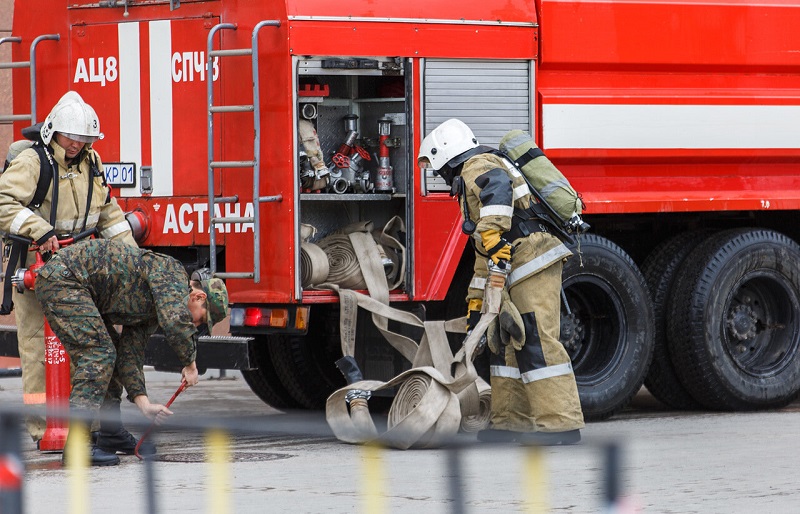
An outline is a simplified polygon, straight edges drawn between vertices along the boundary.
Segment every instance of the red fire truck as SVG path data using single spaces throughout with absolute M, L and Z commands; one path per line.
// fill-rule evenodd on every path
M 103 159 L 107 180 L 138 231 L 140 244 L 179 257 L 190 270 L 207 266 L 227 281 L 232 309 L 229 336 L 201 340 L 198 358 L 202 368 L 241 369 L 256 395 L 277 408 L 320 408 L 329 393 L 345 383 L 333 363 L 341 356 L 338 295 L 303 283 L 302 227 L 314 226 L 316 240 L 352 223 L 370 221 L 378 228 L 398 216 L 405 226 L 398 236 L 405 250 L 402 283 L 390 292 L 390 304 L 433 320 L 465 315 L 464 297 L 475 255 L 461 231 L 460 209 L 439 177 L 421 173 L 415 158 L 422 137 L 449 117 L 465 120 L 483 144 L 495 146 L 509 129 L 526 129 L 582 195 L 591 231 L 578 239 L 564 270 L 562 341 L 571 355 L 587 419 L 601 419 L 621 410 L 643 384 L 670 407 L 736 410 L 777 407 L 792 401 L 800 387 L 800 231 L 795 223 L 800 209 L 800 1 L 573 0 L 410 1 L 42 0 L 15 3 L 13 33 L 1 42 L 12 47 L 14 113 L 1 118 L 19 130 L 42 119 L 65 90 L 77 90 L 99 113 L 105 138 L 95 145 Z M 408 365 L 360 313 L 356 357 L 367 379 L 388 380 Z M 315 171 L 301 135 L 303 125 L 314 128 L 325 165 Z M 170 368 L 170 357 L 153 344 L 147 358 L 158 367 Z

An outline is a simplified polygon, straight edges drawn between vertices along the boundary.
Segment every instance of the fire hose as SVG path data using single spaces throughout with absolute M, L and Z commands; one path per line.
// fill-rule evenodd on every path
M 466 324 L 464 317 L 448 321 L 423 321 L 411 313 L 390 307 L 388 303 L 388 290 L 386 276 L 377 259 L 365 256 L 377 255 L 374 239 L 362 231 L 349 234 L 356 255 L 364 256 L 358 259 L 369 296 L 345 288 L 331 281 L 319 286 L 335 291 L 340 297 L 340 333 L 344 358 L 337 363 L 348 380 L 348 385 L 334 392 L 326 401 L 326 418 L 336 437 L 345 442 L 358 443 L 377 441 L 399 448 L 440 446 L 460 430 L 480 430 L 488 425 L 489 410 L 488 385 L 479 379 L 471 359 L 484 333 L 499 311 L 500 293 L 487 295 L 484 302 L 485 313 L 460 350 L 453 356 L 447 340 L 447 332 L 464 332 Z M 355 362 L 355 319 L 359 307 L 370 311 L 376 327 L 389 343 L 411 362 L 412 368 L 387 382 L 363 380 Z M 386 432 L 379 434 L 369 413 L 368 402 L 374 391 L 398 388 L 389 413 Z M 424 329 L 424 333 L 419 343 L 408 337 L 387 329 L 389 320 Z
M 436 447 L 442 445 L 462 428 L 485 428 L 488 423 L 488 404 L 478 400 L 480 384 L 471 357 L 483 334 L 497 314 L 486 312 L 455 356 L 450 353 L 445 332 L 464 332 L 465 319 L 423 322 L 411 313 L 389 307 L 368 296 L 353 291 L 339 290 L 342 312 L 355 312 L 357 307 L 365 308 L 384 320 L 390 319 L 425 329 L 425 333 L 419 345 L 399 334 L 382 332 L 393 346 L 412 362 L 412 368 L 387 382 L 364 380 L 351 383 L 333 393 L 326 402 L 326 415 L 329 425 L 338 439 L 352 443 L 364 443 L 376 441 L 402 449 L 413 447 Z M 365 402 L 374 392 L 395 387 L 399 389 L 390 409 L 386 432 L 378 434 Z M 463 427 L 463 418 L 486 420 L 478 426 L 470 425 Z M 342 343 L 354 335 L 351 331 L 342 331 Z
M 143 459 L 139 452 L 140 448 L 142 444 L 146 439 L 152 431 L 156 425 L 156 421 L 154 420 L 143 435 L 140 438 L 134 450 L 134 454 L 141 460 Z M 181 383 L 168 402 L 164 405 L 168 409 L 174 401 L 181 392 L 185 390 L 188 386 L 187 382 L 183 379 Z
M 324 283 L 333 283 L 344 289 L 366 289 L 375 290 L 382 286 L 382 282 L 388 281 L 387 290 L 395 289 L 402 283 L 405 273 L 405 248 L 398 240 L 396 234 L 406 231 L 401 217 L 395 216 L 380 230 L 373 230 L 371 221 L 351 224 L 324 238 L 316 244 L 309 242 L 315 231 L 313 227 L 303 230 L 301 249 L 301 274 L 303 287 L 317 286 Z M 372 262 L 376 263 L 375 283 L 371 289 L 362 271 L 365 266 L 371 266 Z M 381 280 L 378 266 L 382 267 L 385 280 Z

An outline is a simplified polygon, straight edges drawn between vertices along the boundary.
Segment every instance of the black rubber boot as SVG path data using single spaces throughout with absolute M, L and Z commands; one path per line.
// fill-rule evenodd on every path
M 572 445 L 580 442 L 581 438 L 580 430 L 576 429 L 574 430 L 559 432 L 536 432 L 521 434 L 520 442 L 525 445 L 529 445 L 533 446 L 537 445 L 546 446 Z
M 522 433 L 506 430 L 490 428 L 478 432 L 477 439 L 482 442 L 491 443 L 510 443 L 517 442 Z
M 118 465 L 120 461 L 119 457 L 115 454 L 106 452 L 96 447 L 92 446 L 90 449 L 90 454 L 89 463 L 93 466 L 107 466 Z M 66 449 L 62 455 L 62 463 L 69 466 L 71 455 Z
M 98 448 L 93 444 L 89 442 L 88 446 L 79 445 L 80 451 L 88 451 L 89 455 L 89 464 L 93 466 L 107 466 L 118 465 L 120 461 L 114 452 L 107 452 Z M 72 445 L 75 442 L 70 439 L 76 436 L 77 430 L 69 430 L 62 455 L 62 463 L 68 466 L 73 458 L 72 453 Z M 75 423 L 76 428 L 78 424 L 86 422 L 90 417 L 87 415 L 75 415 L 70 423 Z M 73 410 L 73 412 L 84 414 L 87 413 Z
M 138 440 L 122 426 L 121 417 L 120 403 L 113 401 L 105 401 L 101 410 L 101 414 L 100 429 L 97 435 L 96 446 L 105 452 L 112 453 L 122 453 L 128 455 L 134 455 Z M 145 441 L 140 448 L 139 452 L 143 455 L 151 455 L 156 453 L 155 446 L 151 443 Z

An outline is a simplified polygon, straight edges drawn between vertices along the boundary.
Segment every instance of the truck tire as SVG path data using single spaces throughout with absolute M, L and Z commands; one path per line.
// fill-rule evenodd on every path
M 707 408 L 726 410 L 741 410 L 782 407 L 793 400 L 800 390 L 800 248 L 794 241 L 776 231 L 759 229 L 737 229 L 722 233 L 698 246 L 686 259 L 682 279 L 678 283 L 670 303 L 670 338 L 674 345 L 672 358 L 682 382 L 697 401 Z
M 649 289 L 654 309 L 654 352 L 653 359 L 644 383 L 650 393 L 657 399 L 671 408 L 685 410 L 698 409 L 700 405 L 682 384 L 675 370 L 670 354 L 672 350 L 668 337 L 667 321 L 668 303 L 673 290 L 678 270 L 690 252 L 701 242 L 712 234 L 709 230 L 683 232 L 668 239 L 654 249 L 642 265 L 642 272 Z
M 643 276 L 633 261 L 620 247 L 608 240 L 593 234 L 584 234 L 580 240 L 580 255 L 575 247 L 575 255 L 568 259 L 563 269 L 563 285 L 567 303 L 562 302 L 562 330 L 561 339 L 571 358 L 585 418 L 590 421 L 608 418 L 625 407 L 641 387 L 653 356 L 653 309 Z
M 294 335 L 278 335 L 273 337 L 269 349 L 276 373 L 282 384 L 302 408 L 313 410 L 323 409 L 328 396 L 337 389 L 347 384 L 335 365 L 335 361 L 342 356 L 340 339 L 338 333 L 338 304 L 330 306 L 318 306 L 313 310 L 308 333 L 302 336 Z
M 250 345 L 250 360 L 257 365 L 257 369 L 247 370 L 242 370 L 243 377 L 250 388 L 262 401 L 274 408 L 281 410 L 298 408 L 300 404 L 292 397 L 278 379 L 268 349 L 268 336 L 260 336 L 257 341 Z

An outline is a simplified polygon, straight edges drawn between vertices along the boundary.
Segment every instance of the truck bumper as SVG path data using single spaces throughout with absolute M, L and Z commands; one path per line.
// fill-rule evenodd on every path
M 232 369 L 241 370 L 252 369 L 249 356 L 249 344 L 252 338 L 233 336 L 205 336 L 199 338 L 197 350 L 197 367 L 202 374 L 208 369 Z M 145 354 L 145 365 L 150 365 L 160 371 L 170 371 L 181 372 L 182 365 L 162 334 L 155 334 L 149 339 Z M 16 326 L 0 326 L 0 357 L 19 357 Z
M 232 369 L 241 370 L 252 369 L 249 356 L 249 344 L 253 338 L 232 336 L 205 336 L 198 339 L 196 364 L 201 374 L 208 369 Z M 156 334 L 150 337 L 145 353 L 145 365 L 152 365 L 157 371 L 169 371 L 180 372 L 183 367 L 167 342 L 164 336 L 160 334 Z

